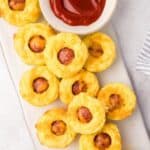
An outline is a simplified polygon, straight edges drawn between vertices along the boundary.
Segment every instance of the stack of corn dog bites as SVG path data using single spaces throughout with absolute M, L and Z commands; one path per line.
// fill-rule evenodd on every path
M 116 49 L 115 44 L 111 38 L 104 33 L 98 32 L 88 35 L 82 38 L 75 34 L 71 33 L 57 33 L 46 23 L 35 23 L 39 17 L 41 12 L 39 7 L 38 0 L 31 1 L 28 5 L 24 5 L 24 1 L 22 1 L 17 5 L 12 2 L 10 4 L 6 1 L 0 0 L 1 3 L 0 10 L 4 19 L 13 24 L 20 26 L 14 36 L 14 46 L 18 55 L 25 64 L 30 65 L 34 65 L 32 69 L 25 72 L 21 78 L 19 86 L 21 97 L 34 106 L 42 107 L 46 106 L 59 99 L 67 106 L 63 108 L 54 108 L 44 113 L 42 117 L 37 122 L 35 126 L 40 143 L 50 148 L 63 148 L 69 146 L 75 139 L 78 133 L 80 134 L 79 145 L 79 150 L 121 150 L 122 146 L 120 133 L 117 127 L 114 123 L 110 123 L 110 120 L 115 120 L 120 121 L 130 116 L 134 111 L 136 104 L 136 97 L 133 91 L 128 86 L 123 83 L 111 83 L 102 87 L 100 85 L 97 77 L 95 73 L 101 73 L 110 67 L 116 59 Z

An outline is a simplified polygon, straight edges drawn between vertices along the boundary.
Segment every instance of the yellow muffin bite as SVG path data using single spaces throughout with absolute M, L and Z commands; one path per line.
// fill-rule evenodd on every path
M 44 65 L 45 63 L 44 56 L 43 52 L 45 51 L 45 46 L 46 48 L 48 38 L 52 36 L 54 33 L 54 32 L 50 26 L 46 24 L 42 23 L 31 23 L 33 24 L 29 24 L 22 27 L 18 30 L 14 37 L 14 45 L 16 50 L 18 54 L 25 63 L 31 65 Z
M 26 101 L 35 106 L 44 106 L 49 104 L 56 100 L 58 96 L 59 84 L 59 82 L 57 78 L 48 70 L 46 66 L 39 66 L 41 67 L 36 67 L 24 73 L 20 82 L 20 93 L 21 95 Z
M 37 0 L 0 0 L 0 8 L 2 17 L 10 23 L 19 26 L 24 25 L 28 23 L 32 23 L 37 21 L 41 14 L 40 8 L 39 5 L 39 1 Z
M 88 53 L 87 49 L 85 45 L 77 35 L 70 33 L 60 33 L 56 35 L 49 39 L 47 43 L 45 53 L 44 51 L 46 63 L 48 67 L 56 76 L 60 78 L 64 78 L 72 76 L 81 70 L 85 63 L 88 57 Z
M 111 66 L 114 61 L 116 57 L 116 50 L 115 45 L 111 38 L 107 35 L 106 34 L 97 32 L 87 36 L 87 37 L 84 38 L 84 41 L 88 49 L 89 55 L 88 59 L 84 67 L 89 71 L 94 72 L 101 72 L 105 70 L 109 67 Z
M 98 95 L 98 99 L 104 103 L 106 107 L 107 112 L 107 116 L 109 119 L 116 120 L 121 120 L 126 118 L 130 116 L 134 110 L 136 105 L 136 97 L 133 91 L 127 86 L 121 83 L 112 83 L 105 86 L 105 87 L 101 89 Z
M 77 74 L 69 78 L 63 79 L 61 80 L 60 85 L 60 97 L 61 101 L 65 103 L 65 104 L 69 104 L 72 101 L 73 97 L 81 93 L 82 92 L 84 92 L 91 96 L 96 96 L 99 89 L 99 85 L 98 80 L 95 74 L 92 73 L 84 70 L 81 71 Z
M 37 123 L 36 125 L 37 135 L 39 139 L 40 143 L 50 148 L 63 148 L 71 144 L 74 139 L 76 135 L 76 134 L 70 127 L 68 123 L 68 118 L 66 113 L 64 109 L 62 108 L 56 108 L 51 110 L 50 110 L 45 113 L 40 119 Z
M 96 133 L 89 135 L 82 135 L 80 138 L 80 142 L 79 140 L 80 146 L 79 150 L 121 150 L 122 147 L 120 134 L 118 129 L 116 125 L 111 123 L 108 123 L 104 125 L 103 129 Z
M 72 102 L 69 104 L 68 109 L 69 123 L 73 130 L 78 133 L 85 134 L 91 134 L 96 132 L 102 129 L 103 126 L 105 122 L 105 110 L 103 104 L 97 99 L 87 95 L 86 93 L 80 93 L 80 94 L 74 97 Z

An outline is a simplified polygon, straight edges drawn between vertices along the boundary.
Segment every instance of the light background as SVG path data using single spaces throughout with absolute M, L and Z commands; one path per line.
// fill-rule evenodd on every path
M 150 0 L 118 0 L 119 2 L 116 13 L 112 19 L 113 25 L 116 31 L 121 45 L 122 51 L 130 76 L 132 80 L 138 96 L 140 106 L 143 113 L 144 119 L 150 136 L 150 117 L 149 113 L 150 103 L 150 77 L 147 77 L 140 73 L 135 71 L 136 61 L 139 52 L 143 45 L 144 40 L 146 36 L 147 31 L 150 30 L 150 10 L 149 8 L 150 4 Z M 13 100 L 17 99 L 15 92 L 12 89 L 13 86 L 8 74 L 1 52 L 0 53 L 0 102 L 1 100 L 0 109 L 0 150 L 34 150 L 33 146 L 24 123 L 20 106 L 18 102 Z

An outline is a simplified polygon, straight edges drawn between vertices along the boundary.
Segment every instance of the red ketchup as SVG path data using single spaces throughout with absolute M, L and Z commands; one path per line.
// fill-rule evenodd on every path
M 83 25 L 88 25 L 96 21 L 101 15 L 105 6 L 105 4 L 106 0 L 50 0 L 50 5 L 55 15 L 67 24 L 74 26 Z

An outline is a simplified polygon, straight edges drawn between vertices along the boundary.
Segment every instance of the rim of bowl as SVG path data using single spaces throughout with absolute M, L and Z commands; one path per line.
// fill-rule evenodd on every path
M 89 34 L 95 32 L 100 29 L 106 24 L 108 23 L 108 22 L 111 18 L 116 8 L 118 0 L 106 0 L 106 3 L 103 11 L 101 16 L 93 23 L 87 26 L 72 26 L 65 23 L 60 19 L 56 17 L 52 10 L 50 6 L 49 0 L 40 0 L 40 6 L 43 14 L 48 23 L 55 29 L 58 31 L 63 32 L 69 32 L 78 34 L 82 35 Z

